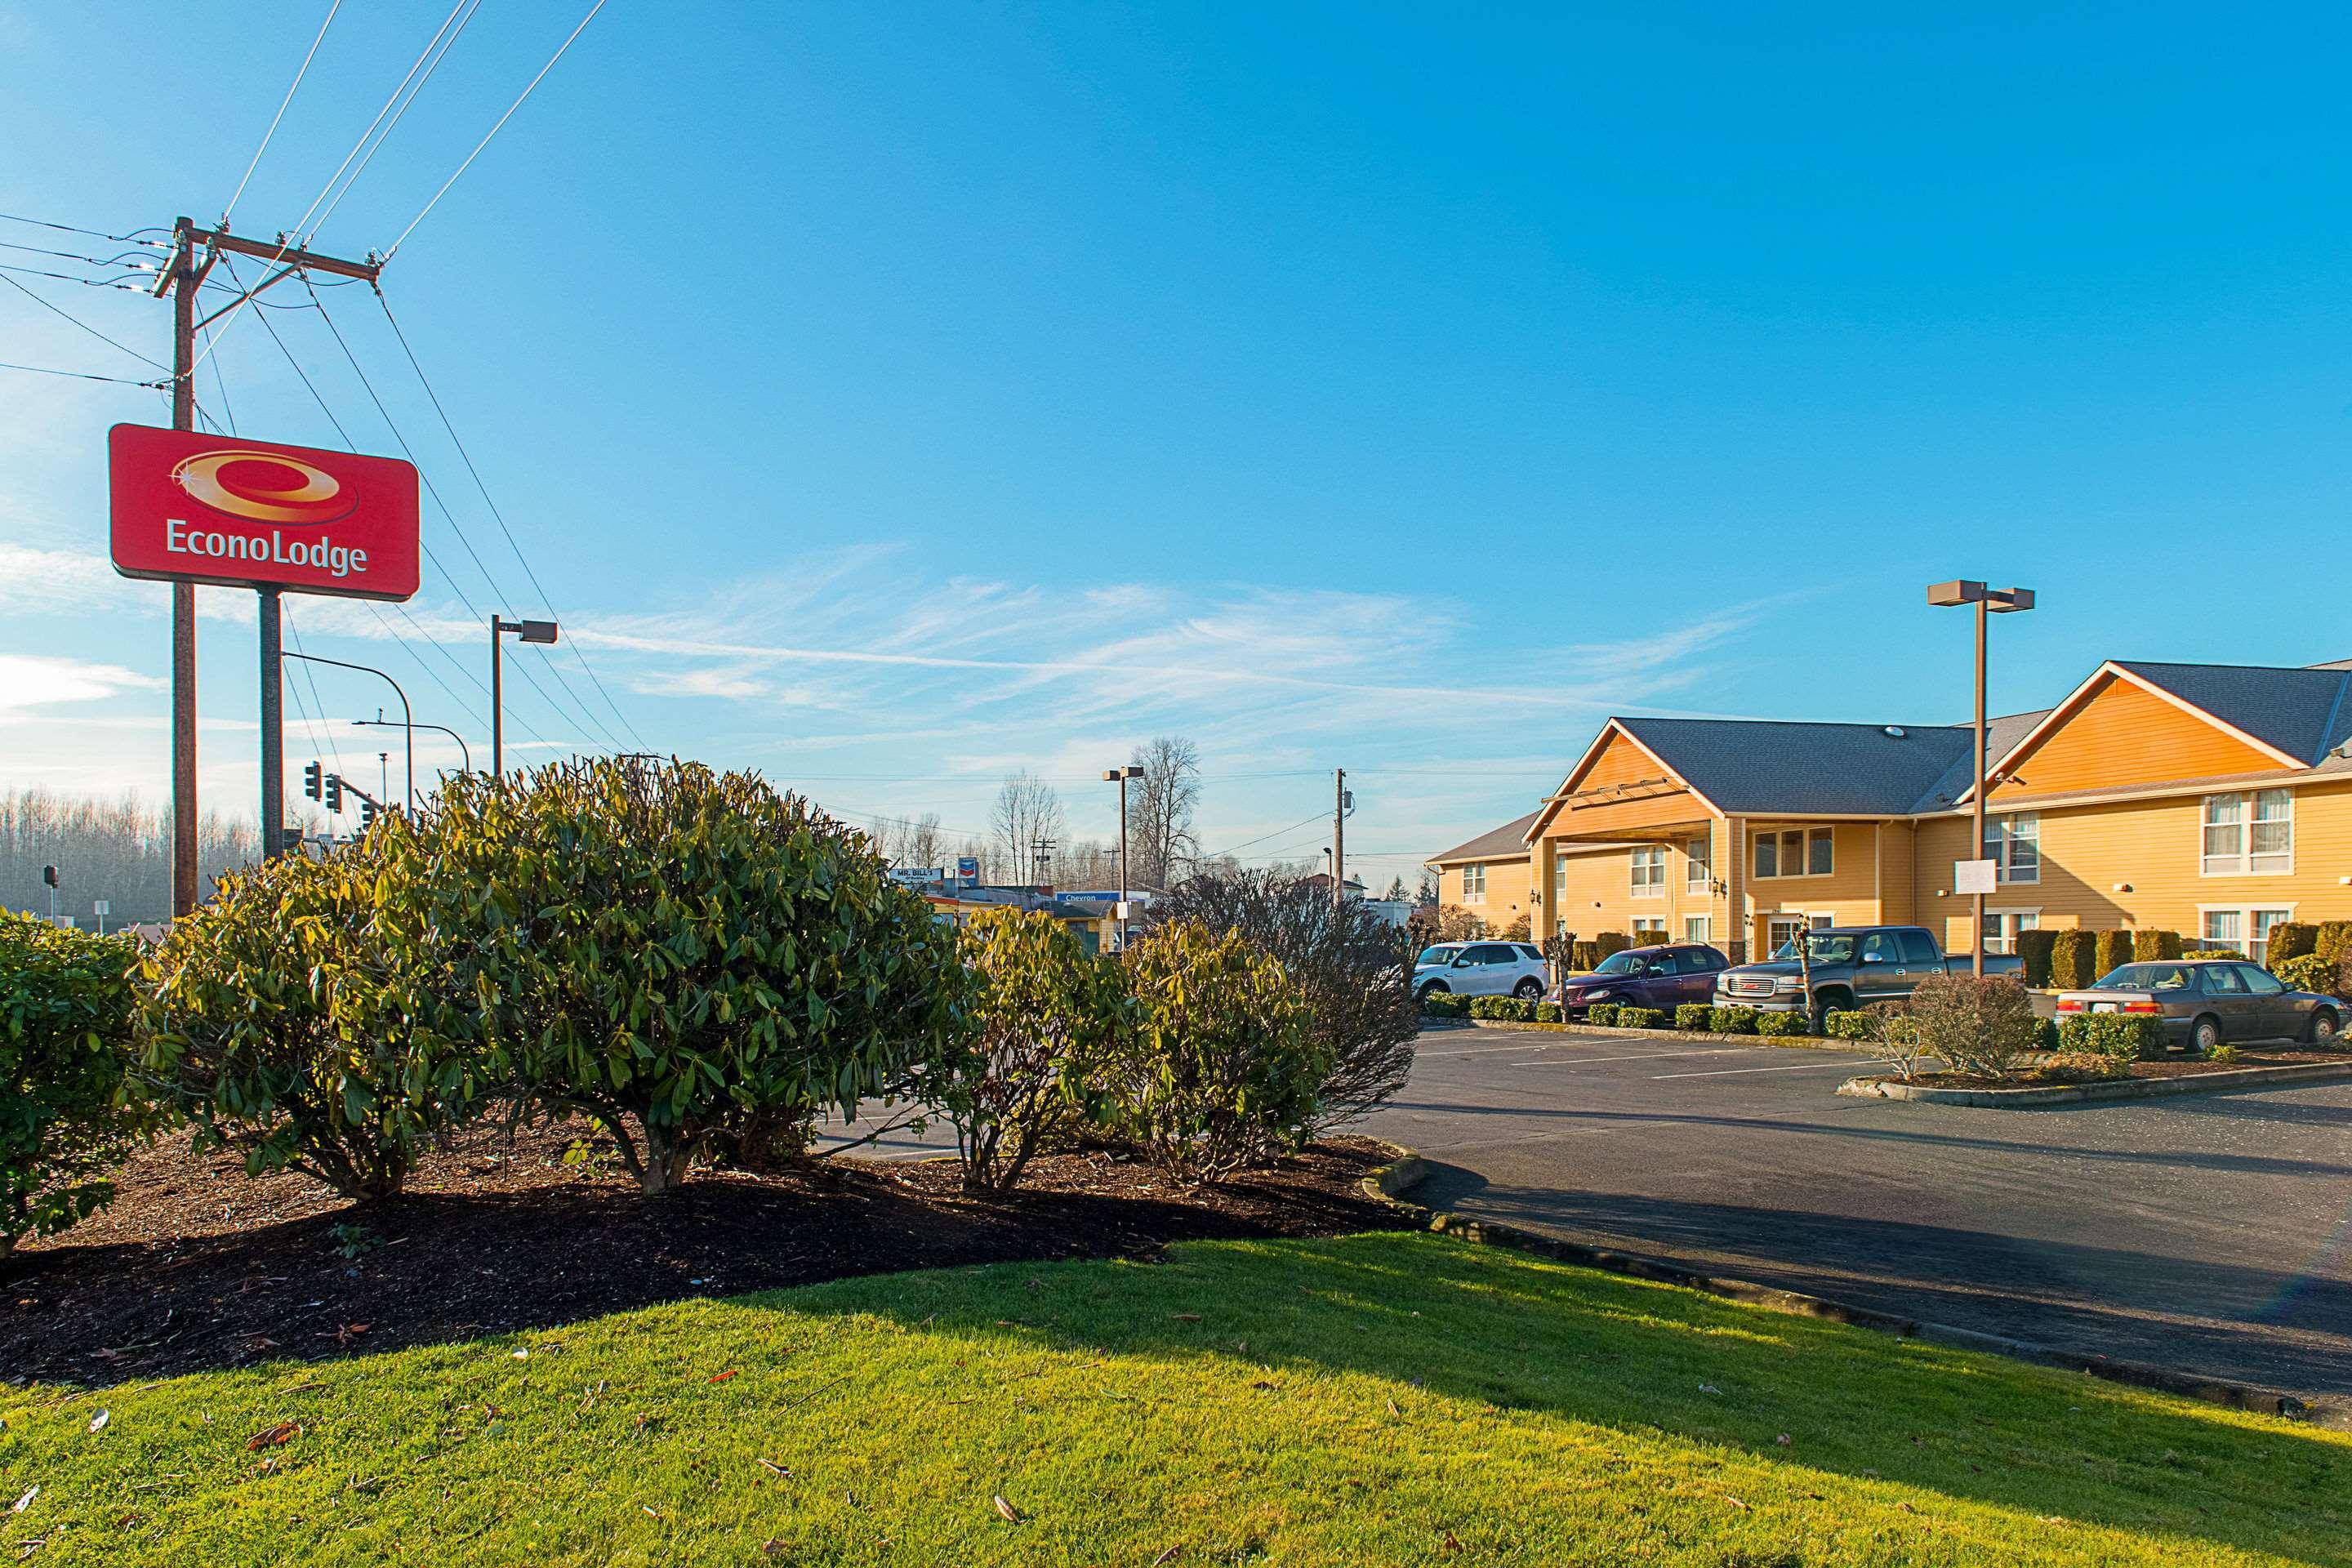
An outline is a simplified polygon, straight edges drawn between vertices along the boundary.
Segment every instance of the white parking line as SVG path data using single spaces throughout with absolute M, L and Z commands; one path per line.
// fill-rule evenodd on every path
M 1458 1057 L 1552 1048 L 1549 1043 L 1533 1044 L 1439 1051 L 1416 1051 L 1416 1058 Z
M 1800 1070 L 1822 1070 L 1826 1068 L 1850 1069 L 1857 1066 L 1866 1065 L 1870 1058 L 1853 1058 L 1844 1061 L 1804 1064 L 1791 1067 L 1755 1068 L 1741 1069 L 1712 1069 L 1701 1072 L 1654 1075 L 1653 1081 L 1706 1076 L 1729 1076 L 1750 1073 L 1781 1072 Z
M 1710 1049 L 1699 1049 L 1672 1052 L 1645 1053 L 1601 1057 L 1571 1057 L 1554 1058 L 1521 1065 L 1556 1067 L 1564 1066 L 1580 1066 L 1591 1063 L 1654 1059 L 1704 1055 L 1738 1054 L 1746 1051 L 1770 1047 L 1717 1047 Z

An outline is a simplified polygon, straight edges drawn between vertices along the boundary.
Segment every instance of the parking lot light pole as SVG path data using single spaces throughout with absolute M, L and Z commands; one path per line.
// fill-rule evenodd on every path
M 1129 875 L 1127 809 L 1128 800 L 1128 780 L 1143 776 L 1144 769 L 1139 765 L 1130 764 L 1103 771 L 1102 780 L 1117 784 L 1119 803 L 1118 899 L 1118 910 L 1119 945 L 1122 952 L 1126 950 L 1128 939 L 1127 906 L 1129 900 L 1128 879 Z
M 501 694 L 502 686 L 501 634 L 515 634 L 525 643 L 553 645 L 559 638 L 559 624 L 551 620 L 509 621 L 494 614 L 490 618 L 491 671 L 490 702 L 494 778 L 502 776 L 502 724 Z
M 2035 592 L 2026 588 L 1990 589 L 1984 582 L 1958 580 L 1929 585 L 1927 602 L 1934 607 L 1975 606 L 1974 710 L 1972 816 L 1974 840 L 1971 860 L 1984 858 L 1987 775 L 1987 637 L 1989 614 L 2026 612 L 2035 606 Z M 1972 973 L 1980 978 L 1984 972 L 1984 938 L 1985 892 L 1980 889 L 1973 894 L 1971 938 Z

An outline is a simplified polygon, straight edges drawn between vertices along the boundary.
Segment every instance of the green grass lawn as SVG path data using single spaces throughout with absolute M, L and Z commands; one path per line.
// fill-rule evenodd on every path
M 1323 1241 L 1183 1245 L 1165 1266 L 1090 1262 L 914 1273 L 638 1311 L 547 1331 L 318 1365 L 290 1363 L 94 1394 L 0 1390 L 0 1508 L 38 1485 L 24 1512 L 0 1515 L 0 1562 L 38 1541 L 35 1563 L 2352 1563 L 2352 1438 L 1413 1233 Z M 247 1440 L 284 1421 L 300 1433 L 262 1452 Z

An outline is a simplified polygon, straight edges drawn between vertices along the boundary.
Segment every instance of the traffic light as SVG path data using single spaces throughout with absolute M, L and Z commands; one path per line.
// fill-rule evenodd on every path
M 322 800 L 322 767 L 320 762 L 314 761 L 305 766 L 303 776 L 303 788 L 305 796 L 314 801 Z
M 372 827 L 377 814 L 377 806 L 373 801 L 362 799 L 361 805 L 361 825 L 362 835 Z
M 324 803 L 329 814 L 340 814 L 342 809 L 343 781 L 338 774 L 326 776 L 324 786 Z

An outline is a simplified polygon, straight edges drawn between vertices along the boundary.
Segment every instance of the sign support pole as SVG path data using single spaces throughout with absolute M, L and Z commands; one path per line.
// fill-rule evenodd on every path
M 172 707 L 173 847 L 172 909 L 174 919 L 194 910 L 200 878 L 196 786 L 196 633 L 194 584 L 177 581 L 172 586 Z M 178 218 L 169 275 L 173 294 L 173 428 L 184 431 L 194 429 L 194 305 L 200 279 L 187 217 Z
M 283 826 L 286 814 L 283 783 L 281 590 L 275 585 L 258 588 L 259 658 L 259 696 L 261 739 L 261 844 L 264 861 L 274 858 L 283 851 Z

